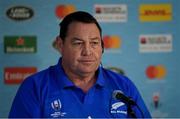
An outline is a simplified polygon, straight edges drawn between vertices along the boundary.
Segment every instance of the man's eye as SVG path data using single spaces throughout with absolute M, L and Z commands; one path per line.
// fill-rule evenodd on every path
M 93 45 L 98 45 L 100 43 L 98 41 L 94 41 L 90 43 Z
M 82 45 L 82 42 L 74 42 L 73 45 Z

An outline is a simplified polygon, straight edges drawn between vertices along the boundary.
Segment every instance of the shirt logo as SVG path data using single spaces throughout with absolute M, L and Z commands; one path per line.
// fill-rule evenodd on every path
M 127 110 L 124 109 L 125 103 L 121 102 L 116 102 L 112 104 L 111 108 L 111 112 L 113 115 L 113 113 L 115 114 L 120 113 L 118 114 L 123 114 L 127 115 Z
M 54 112 L 49 115 L 54 118 L 63 117 L 65 116 L 66 112 L 61 112 L 62 105 L 60 99 L 56 99 L 58 100 L 53 100 L 55 101 L 51 102 L 51 107 L 53 108 Z
M 54 100 L 51 104 L 51 107 L 56 111 L 60 110 L 61 108 L 61 103 L 59 99 L 58 100 Z
M 111 110 L 115 109 L 115 110 L 120 107 L 124 105 L 126 105 L 122 102 L 117 102 L 113 104 L 112 105 Z

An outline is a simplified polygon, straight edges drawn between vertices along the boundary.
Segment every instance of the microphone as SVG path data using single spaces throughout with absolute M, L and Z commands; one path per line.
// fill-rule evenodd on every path
M 137 118 L 134 111 L 132 110 L 131 106 L 136 106 L 140 112 L 142 116 L 143 119 L 144 117 L 144 115 L 141 109 L 132 98 L 128 97 L 125 95 L 124 94 L 121 90 L 114 90 L 112 95 L 114 99 L 123 101 L 123 102 L 127 104 L 129 114 L 130 114 L 132 118 Z
M 133 100 L 129 97 L 125 96 L 121 90 L 114 90 L 113 93 L 113 98 L 119 100 L 121 100 L 126 103 L 130 105 L 136 105 L 135 101 Z

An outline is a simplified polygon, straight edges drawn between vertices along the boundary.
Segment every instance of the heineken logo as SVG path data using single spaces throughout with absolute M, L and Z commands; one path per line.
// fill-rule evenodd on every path
M 9 8 L 6 13 L 7 16 L 11 19 L 16 21 L 20 21 L 29 19 L 33 17 L 34 13 L 32 9 L 25 6 L 16 6 Z
M 37 40 L 36 36 L 5 36 L 4 39 L 4 52 L 7 53 L 35 53 L 37 50 Z

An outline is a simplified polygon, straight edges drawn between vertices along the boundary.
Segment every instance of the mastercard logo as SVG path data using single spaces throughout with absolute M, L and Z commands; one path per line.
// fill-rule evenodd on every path
M 71 13 L 76 11 L 76 9 L 74 5 L 58 5 L 55 10 L 55 13 L 57 17 L 61 19 L 65 17 L 67 15 Z
M 108 49 L 109 48 L 120 48 L 121 46 L 121 40 L 119 36 L 113 35 L 115 36 L 109 36 L 107 35 L 103 37 L 104 44 L 104 48 Z
M 163 79 L 166 75 L 167 71 L 166 73 L 166 69 L 163 65 L 151 66 L 153 65 L 149 66 L 148 67 L 146 70 L 146 74 L 149 79 L 156 79 L 154 78 L 159 79 Z

